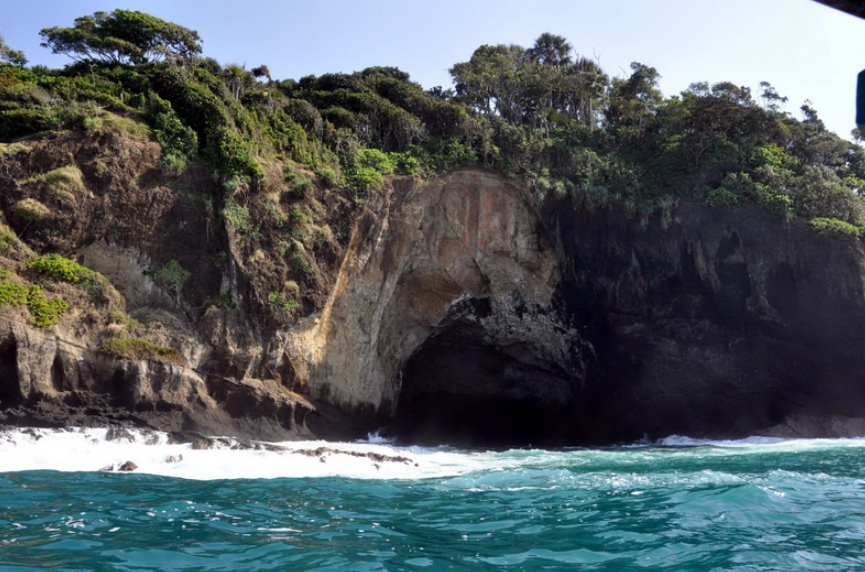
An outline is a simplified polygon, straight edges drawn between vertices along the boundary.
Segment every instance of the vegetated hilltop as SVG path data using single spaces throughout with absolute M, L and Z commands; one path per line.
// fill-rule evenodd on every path
M 865 188 L 865 151 L 827 130 L 811 106 L 802 105 L 802 121 L 781 110 L 786 100 L 765 82 L 758 97 L 732 83 L 696 83 L 678 96 L 666 97 L 658 90 L 659 71 L 635 62 L 628 78 L 610 77 L 595 61 L 577 56 L 565 38 L 545 33 L 528 49 L 512 45 L 484 46 L 450 70 L 457 89 L 424 89 L 392 66 L 289 80 L 273 80 L 266 65 L 249 69 L 204 57 L 197 32 L 140 12 L 117 10 L 77 18 L 72 26 L 41 30 L 45 48 L 72 58 L 63 70 L 27 65 L 25 54 L 0 46 L 0 176 L 0 305 L 10 333 L 0 347 L 0 373 L 19 382 L 0 388 L 0 402 L 21 407 L 58 394 L 71 406 L 93 406 L 95 395 L 114 394 L 105 407 L 134 407 L 167 419 L 191 404 L 235 403 L 232 420 L 265 403 L 280 426 L 290 425 L 280 403 L 306 408 L 304 366 L 285 349 L 284 333 L 305 316 L 316 315 L 347 285 L 338 278 L 348 252 L 359 252 L 363 232 L 350 244 L 359 217 L 369 230 L 389 207 L 392 190 L 470 163 L 523 179 L 540 211 L 614 214 L 634 228 L 671 225 L 679 199 L 712 207 L 764 209 L 779 220 L 803 219 L 817 232 L 856 241 L 865 231 L 865 209 L 859 191 Z M 79 348 L 49 359 L 50 383 L 41 381 L 40 366 L 21 373 L 23 325 L 53 329 L 58 344 Z M 225 417 L 195 418 L 196 427 L 225 427 Z M 164 364 L 158 372 L 130 365 L 137 360 Z M 115 380 L 89 388 L 84 378 Z M 73 368 L 78 355 L 90 370 Z M 162 383 L 176 383 L 167 398 Z M 191 365 L 181 374 L 171 364 Z

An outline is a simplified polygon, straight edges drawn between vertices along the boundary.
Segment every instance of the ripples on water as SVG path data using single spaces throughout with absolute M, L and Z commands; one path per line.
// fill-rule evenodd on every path
M 468 471 L 438 478 L 376 480 L 339 477 L 255 479 L 192 480 L 140 474 L 37 471 L 0 473 L 0 570 L 25 570 L 51 567 L 67 570 L 480 570 L 491 569 L 534 570 L 826 570 L 865 569 L 865 444 L 855 441 L 819 441 L 736 447 L 641 447 L 595 450 L 462 453 Z M 439 453 L 414 451 L 421 460 Z M 457 455 L 448 452 L 451 467 Z

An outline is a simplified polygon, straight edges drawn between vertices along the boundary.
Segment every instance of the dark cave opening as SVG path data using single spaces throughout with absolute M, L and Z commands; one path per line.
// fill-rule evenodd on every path
M 401 390 L 392 422 L 385 432 L 401 443 L 431 446 L 444 444 L 463 447 L 504 447 L 562 445 L 567 432 L 562 430 L 573 398 L 573 380 L 535 360 L 530 348 L 511 345 L 500 347 L 485 337 L 475 321 L 455 323 L 426 341 L 406 362 L 401 372 Z
M 23 402 L 23 396 L 21 392 L 19 375 L 17 368 L 17 345 L 14 341 L 8 340 L 0 344 L 0 409 L 17 406 Z

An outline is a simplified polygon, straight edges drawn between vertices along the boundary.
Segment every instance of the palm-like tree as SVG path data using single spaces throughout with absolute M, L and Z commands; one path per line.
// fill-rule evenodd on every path
M 250 74 L 244 67 L 237 64 L 229 63 L 224 65 L 224 72 L 230 89 L 235 101 L 239 100 L 245 87 L 250 83 Z
M 528 50 L 529 55 L 542 64 L 560 67 L 571 63 L 571 56 L 572 46 L 564 37 L 548 33 L 544 33 L 537 38 L 533 47 Z

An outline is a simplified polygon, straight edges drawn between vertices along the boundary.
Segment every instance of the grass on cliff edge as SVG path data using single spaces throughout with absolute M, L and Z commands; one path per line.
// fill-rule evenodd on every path
M 67 165 L 41 174 L 35 175 L 20 182 L 21 184 L 44 183 L 49 191 L 56 195 L 74 198 L 74 192 L 79 191 L 83 191 L 85 188 L 82 171 L 75 165 Z
M 160 346 L 143 338 L 121 338 L 113 337 L 98 350 L 115 358 L 130 360 L 142 360 L 149 359 L 177 365 L 185 365 L 185 362 L 179 350 L 175 348 Z

